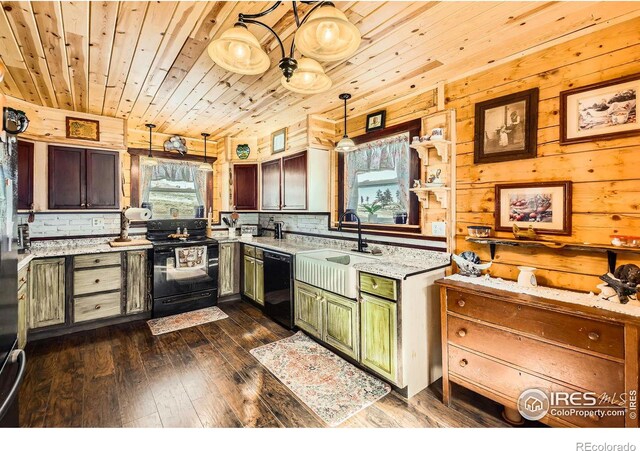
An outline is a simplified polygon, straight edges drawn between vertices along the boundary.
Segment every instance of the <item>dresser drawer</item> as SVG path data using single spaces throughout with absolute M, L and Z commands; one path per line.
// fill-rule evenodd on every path
M 258 259 L 263 260 L 264 258 L 264 253 L 263 249 L 259 248 L 255 248 L 255 258 Z
M 255 257 L 256 253 L 256 248 L 253 246 L 243 245 L 243 249 L 244 255 L 246 255 L 251 257 Z
M 505 331 L 475 322 L 448 315 L 447 326 L 448 342 L 498 359 L 571 385 L 577 386 L 586 391 L 611 394 L 624 392 L 624 366 L 620 363 L 590 355 Z
M 489 298 L 452 290 L 447 290 L 447 309 L 471 318 L 506 327 L 510 329 L 534 335 L 538 337 L 579 348 L 586 349 L 619 358 L 624 358 L 624 330 L 623 326 L 538 308 L 526 305 Z
M 112 252 L 110 253 L 93 254 L 74 256 L 74 268 L 77 269 L 90 268 L 108 266 L 121 265 L 121 252 Z
M 109 267 L 105 268 L 78 271 L 74 271 L 74 296 L 121 289 L 121 267 Z
M 455 346 L 448 345 L 448 360 L 450 373 L 480 387 L 500 394 L 516 402 L 523 391 L 532 388 L 537 388 L 547 392 L 562 392 L 573 393 L 574 390 L 513 368 L 490 359 Z M 576 416 L 560 417 L 564 420 L 581 427 L 624 427 L 624 416 L 593 418 Z
M 396 280 L 376 275 L 373 275 L 365 273 L 360 273 L 359 282 L 360 280 L 360 291 L 364 292 L 388 299 L 397 301 L 398 297 Z
M 121 292 L 112 292 L 74 299 L 74 322 L 81 322 L 119 315 L 121 312 Z

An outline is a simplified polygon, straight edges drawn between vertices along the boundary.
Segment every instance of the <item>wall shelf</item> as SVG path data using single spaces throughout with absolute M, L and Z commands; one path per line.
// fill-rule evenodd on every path
M 439 157 L 441 158 L 443 163 L 448 163 L 449 157 L 449 153 L 451 141 L 445 140 L 432 140 L 428 141 L 424 141 L 416 143 L 411 143 L 409 146 L 417 151 L 424 166 L 429 164 L 429 159 L 428 152 L 430 148 L 435 148 Z
M 524 247 L 532 247 L 586 252 L 603 253 L 607 253 L 609 272 L 613 273 L 615 270 L 618 252 L 628 252 L 640 254 L 640 248 L 624 247 L 605 244 L 567 243 L 548 241 L 533 241 L 504 238 L 483 238 L 465 237 L 466 241 L 490 246 L 491 257 L 492 261 L 495 257 L 497 245 Z
M 435 196 L 437 201 L 441 204 L 441 208 L 448 209 L 448 204 L 449 194 L 452 188 L 444 186 L 427 186 L 419 188 L 413 188 L 409 190 L 416 194 L 423 208 L 429 208 L 429 192 L 433 192 Z

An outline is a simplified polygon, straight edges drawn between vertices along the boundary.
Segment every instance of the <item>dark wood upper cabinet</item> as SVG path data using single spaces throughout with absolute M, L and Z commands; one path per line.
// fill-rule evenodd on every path
M 234 209 L 239 210 L 258 210 L 258 164 L 244 164 L 242 165 L 234 165 Z
M 17 209 L 30 209 L 33 203 L 34 169 L 34 144 L 32 143 L 18 140 L 18 145 L 18 202 Z
M 119 155 L 115 152 L 78 148 L 71 148 L 56 146 L 49 146 L 49 209 L 119 209 Z
M 262 210 L 279 210 L 281 207 L 281 172 L 282 160 L 280 159 L 264 162 L 261 166 L 262 176 Z
M 282 162 L 282 209 L 293 210 L 303 210 L 307 208 L 307 153 L 303 152 L 292 156 L 283 157 Z

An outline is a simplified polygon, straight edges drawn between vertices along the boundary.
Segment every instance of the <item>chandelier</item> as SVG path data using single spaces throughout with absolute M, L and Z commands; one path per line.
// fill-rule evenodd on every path
M 269 56 L 262 48 L 258 40 L 248 29 L 247 24 L 262 26 L 275 36 L 281 53 L 281 58 L 278 66 L 282 72 L 281 85 L 296 93 L 311 94 L 323 92 L 332 87 L 332 82 L 318 61 L 338 61 L 349 57 L 355 53 L 361 41 L 360 32 L 334 4 L 328 1 L 303 1 L 299 3 L 314 4 L 307 14 L 301 17 L 298 10 L 298 2 L 293 1 L 293 12 L 297 29 L 293 38 L 288 56 L 281 38 L 271 27 L 258 20 L 275 10 L 283 1 L 277 1 L 270 8 L 255 14 L 238 14 L 238 20 L 233 27 L 223 32 L 220 37 L 209 44 L 208 52 L 213 61 L 228 71 L 245 75 L 258 75 L 267 71 L 270 66 Z M 299 60 L 294 57 L 295 48 L 303 55 Z

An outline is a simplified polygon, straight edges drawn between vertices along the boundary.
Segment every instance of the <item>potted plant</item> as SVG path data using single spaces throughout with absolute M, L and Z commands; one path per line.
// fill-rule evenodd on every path
M 383 205 L 377 200 L 370 204 L 366 204 L 362 205 L 362 206 L 368 214 L 368 221 L 369 223 L 373 223 L 377 220 L 377 216 L 376 213 L 383 208 Z

